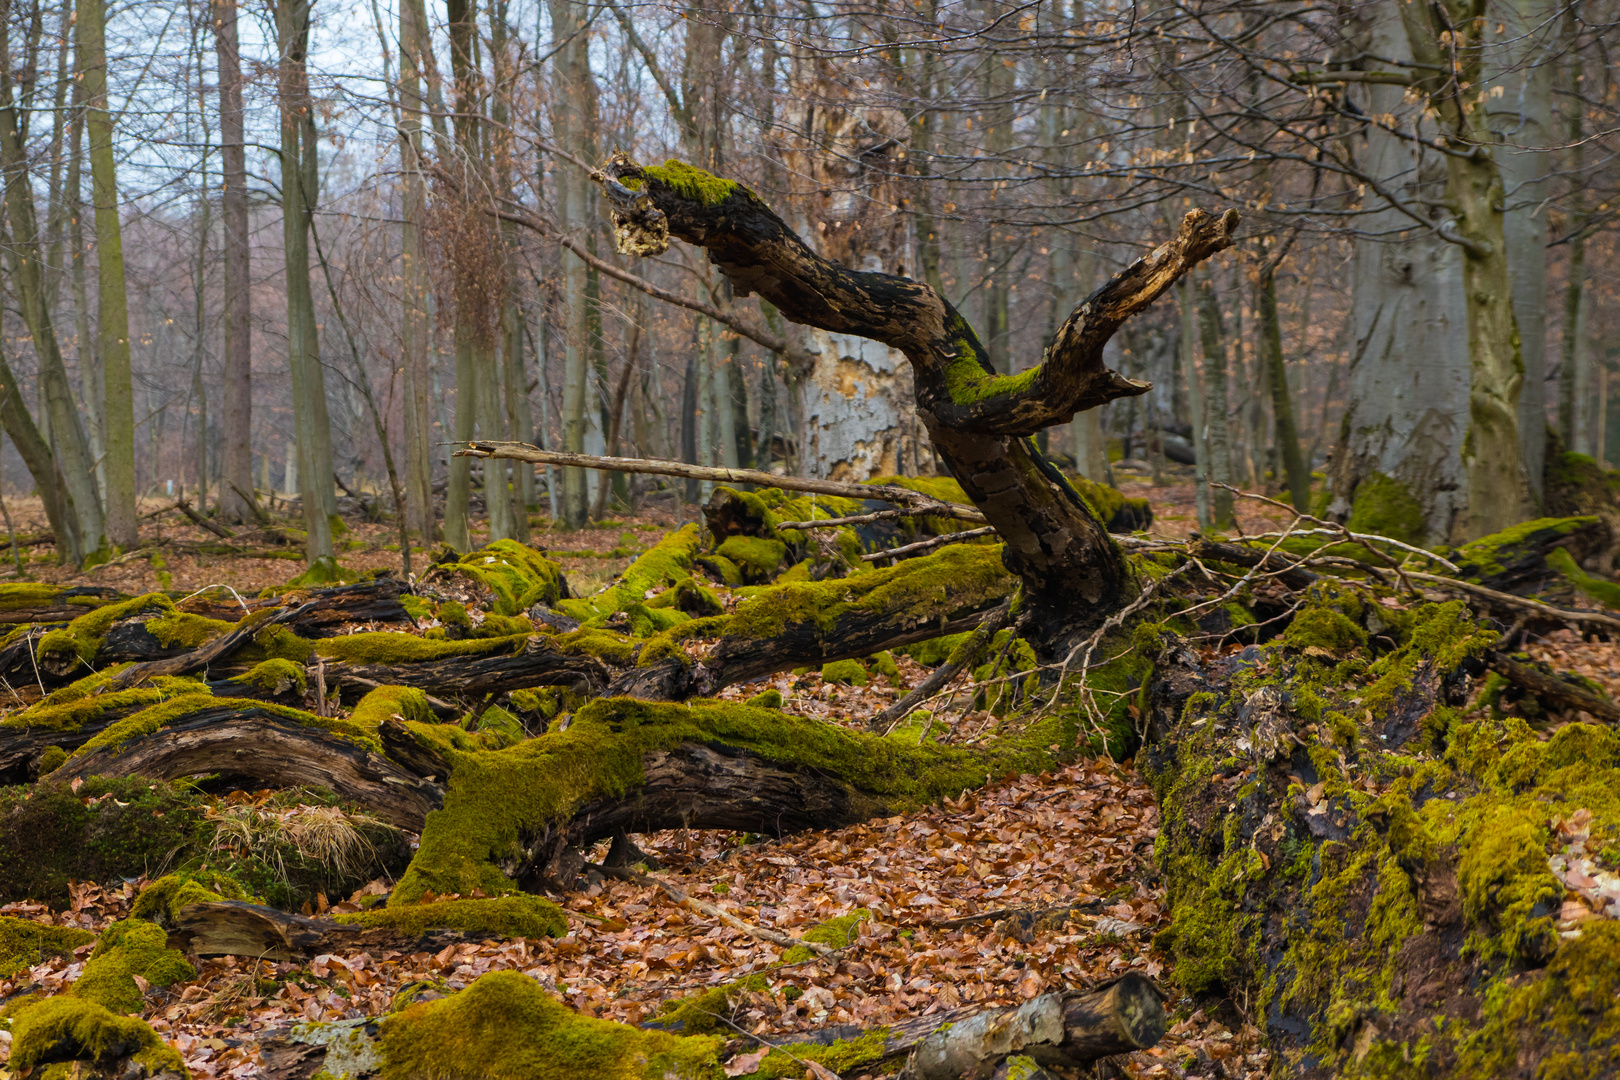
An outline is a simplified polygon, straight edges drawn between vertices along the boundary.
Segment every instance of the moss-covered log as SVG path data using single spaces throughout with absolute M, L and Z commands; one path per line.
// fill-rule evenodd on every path
M 377 660 L 361 659 L 328 663 L 323 672 L 329 686 L 357 685 L 361 686 L 394 685 L 411 687 L 441 695 L 479 695 L 544 686 L 574 687 L 584 691 L 600 691 L 610 680 L 611 672 L 601 660 L 585 652 L 566 652 L 549 637 L 539 635 L 520 640 L 516 649 L 499 652 L 467 653 L 414 662 L 389 662 L 386 650 L 376 650 Z
M 1174 952 L 1176 978 L 1193 993 L 1241 999 L 1266 1030 L 1282 1074 L 1303 1077 L 1567 1077 L 1612 1075 L 1620 1009 L 1611 990 L 1620 973 L 1620 914 L 1601 882 L 1612 881 L 1613 838 L 1620 834 L 1620 737 L 1608 729 L 1571 723 L 1545 742 L 1517 718 L 1465 715 L 1461 709 L 1499 631 L 1480 624 L 1457 602 L 1400 609 L 1366 603 L 1355 594 L 1328 592 L 1318 596 L 1276 641 L 1210 664 L 1179 648 L 1161 655 L 1151 697 L 1151 735 L 1140 761 L 1156 787 L 1164 822 L 1156 850 L 1174 921 L 1158 943 Z
M 1112 986 L 1088 993 L 1044 995 L 1016 1009 L 957 1010 L 890 1027 L 813 1035 L 767 1054 L 751 1072 L 727 1071 L 724 1064 L 750 1047 L 713 1033 L 675 1034 L 653 1025 L 639 1028 L 584 1016 L 565 1007 L 525 974 L 505 970 L 487 975 L 456 995 L 409 1006 L 387 1017 L 327 1024 L 299 1024 L 266 1038 L 261 1047 L 267 1080 L 303 1080 L 316 1074 L 352 1077 L 499 1076 L 533 1080 L 555 1077 L 598 1077 L 604 1080 L 656 1080 L 737 1075 L 746 1080 L 804 1076 L 807 1061 L 834 1075 L 873 1074 L 905 1063 L 904 1076 L 924 1080 L 990 1075 L 999 1063 L 1017 1053 L 1071 1067 L 1155 1042 L 1164 1026 L 1156 992 L 1141 976 L 1129 975 Z M 945 1059 L 937 1052 L 941 1045 L 962 1051 L 973 1049 Z M 958 1061 L 974 1070 L 950 1067 Z
M 329 721 L 297 710 L 245 703 L 221 703 L 202 695 L 192 698 L 181 697 L 134 715 L 106 729 L 48 777 L 48 783 L 65 783 L 78 776 L 140 776 L 166 780 L 208 773 L 254 778 L 266 787 L 324 787 L 388 823 L 418 832 L 428 813 L 440 805 L 442 788 L 384 758 L 374 736 L 342 721 Z
M 515 896 L 488 900 L 456 900 L 328 918 L 309 917 L 253 903 L 227 900 L 188 904 L 179 909 L 172 921 L 169 938 L 188 954 L 202 957 L 228 955 L 286 960 L 303 959 L 325 953 L 353 953 L 367 950 L 396 949 L 409 953 L 439 950 L 462 942 L 563 935 L 567 923 L 560 909 L 539 897 Z
M 616 679 L 609 693 L 677 700 L 800 666 L 815 667 L 974 628 L 985 611 L 1004 601 L 1017 581 L 1004 568 L 1001 548 L 963 545 L 881 570 L 820 582 L 788 582 L 760 590 L 749 596 L 731 615 L 678 626 L 645 646 L 638 666 Z M 683 638 L 700 635 L 718 638 L 695 659 L 675 646 Z

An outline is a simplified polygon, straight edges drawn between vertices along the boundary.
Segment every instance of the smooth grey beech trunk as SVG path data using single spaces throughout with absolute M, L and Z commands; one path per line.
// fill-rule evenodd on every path
M 224 275 L 222 480 L 219 501 L 222 516 L 231 521 L 250 521 L 253 512 L 246 499 L 253 493 L 252 453 L 251 262 L 243 97 L 236 0 L 217 0 L 212 7 L 218 68 L 222 177 L 221 207 Z
M 1353 344 L 1348 382 L 1348 400 L 1335 457 L 1333 515 L 1343 518 L 1374 512 L 1382 477 L 1398 482 L 1421 509 L 1421 535 L 1405 538 L 1428 543 L 1449 542 L 1467 499 L 1461 448 L 1468 426 L 1469 361 L 1461 249 L 1420 227 L 1369 189 L 1363 199 L 1376 209 L 1358 219 L 1351 273 Z M 1365 173 L 1383 179 L 1402 199 L 1439 199 L 1444 193 L 1444 166 L 1430 157 L 1415 176 L 1410 145 L 1376 127 L 1369 127 L 1358 164 Z M 1411 52 L 1397 14 L 1386 4 L 1371 8 L 1365 34 L 1370 53 L 1409 63 Z M 1367 84 L 1363 110 L 1373 115 L 1401 111 L 1403 87 Z

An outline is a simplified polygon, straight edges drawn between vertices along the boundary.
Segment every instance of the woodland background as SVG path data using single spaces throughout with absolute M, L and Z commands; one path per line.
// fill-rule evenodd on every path
M 1435 543 L 1473 535 L 1465 448 L 1484 363 L 1514 370 L 1500 302 L 1484 362 L 1475 310 L 1509 295 L 1523 378 L 1515 389 L 1517 430 L 1480 437 L 1522 463 L 1505 504 L 1530 517 L 1543 496 L 1547 425 L 1561 447 L 1601 458 L 1617 423 L 1606 378 L 1620 339 L 1613 312 L 1615 84 L 1605 39 L 1613 4 L 1527 0 L 1471 5 L 1455 30 L 1405 32 L 1394 2 L 730 4 L 328 3 L 107 5 L 7 3 L 0 108 L 7 190 L 3 489 L 13 496 L 61 485 L 73 502 L 70 559 L 133 542 L 136 497 L 177 494 L 242 521 L 244 499 L 314 492 L 329 515 L 340 492 L 400 499 L 417 537 L 469 548 L 468 496 L 481 471 L 445 445 L 471 436 L 851 479 L 935 471 L 902 358 L 879 345 L 786 325 L 770 306 L 737 298 L 689 248 L 650 261 L 620 257 L 585 169 L 618 147 L 647 162 L 675 156 L 748 184 L 831 259 L 926 278 L 975 323 L 999 371 L 1028 369 L 1075 302 L 1165 234 L 1189 206 L 1240 207 L 1246 218 L 1236 256 L 1209 266 L 1119 337 L 1112 364 L 1155 388 L 1043 434 L 1045 448 L 1099 481 L 1158 478 L 1167 455 L 1218 481 L 1288 490 L 1303 507 L 1314 470 L 1322 509 L 1398 538 Z M 572 524 L 652 493 L 651 481 L 517 470 L 507 496 L 473 507 L 494 537 L 526 535 L 527 506 Z M 1479 244 L 1457 231 L 1467 184 L 1488 186 L 1499 263 L 1473 282 Z M 1485 178 L 1466 178 L 1468 142 L 1498 143 Z M 311 515 L 309 558 L 331 556 L 331 541 Z M 1440 52 L 1463 74 L 1430 86 Z M 1200 520 L 1227 510 L 1199 486 Z

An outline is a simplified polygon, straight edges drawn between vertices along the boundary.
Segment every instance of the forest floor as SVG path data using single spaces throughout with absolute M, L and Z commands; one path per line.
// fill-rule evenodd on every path
M 771 990 L 751 994 L 730 1021 L 762 1047 L 792 1041 L 797 1033 L 846 1023 L 865 1027 L 966 1005 L 1014 1004 L 1057 988 L 1084 988 L 1136 969 L 1168 993 L 1169 1034 L 1151 1050 L 1101 1063 L 1095 1076 L 1261 1078 L 1271 1063 L 1240 1003 L 1200 1004 L 1174 991 L 1169 959 L 1151 946 L 1166 921 L 1163 887 L 1152 861 L 1158 816 L 1149 790 L 1128 762 L 1080 761 L 1058 773 L 1003 781 L 918 813 L 773 841 L 719 832 L 674 832 L 639 837 L 640 847 L 663 864 L 660 876 L 752 923 L 793 933 L 862 907 L 873 913 L 855 944 L 829 956 L 769 972 Z M 450 993 L 491 970 L 520 969 L 587 1014 L 633 1023 L 654 1017 L 662 1003 L 773 967 L 782 950 L 685 910 L 654 887 L 607 879 L 562 900 L 571 917 L 567 937 L 452 946 L 438 953 L 325 955 L 303 965 L 231 958 L 199 961 L 197 979 L 148 996 L 147 1019 L 182 1052 L 195 1077 L 252 1076 L 257 1069 L 253 1033 L 296 1019 L 326 1020 L 386 1013 L 396 992 L 420 981 Z M 73 576 L 41 561 L 29 567 L 41 579 L 110 586 L 130 594 L 160 588 L 190 591 L 224 583 L 243 593 L 282 583 L 299 568 L 295 561 L 164 554 L 162 567 L 139 558 Z M 576 595 L 603 586 L 678 521 L 656 511 L 583 531 L 537 530 L 533 541 L 560 558 Z M 856 726 L 922 679 L 927 670 L 903 656 L 895 686 L 875 677 L 864 687 L 827 684 L 816 672 L 772 677 L 788 712 Z M 126 912 L 143 881 L 112 889 L 81 885 L 68 911 L 14 903 L 0 913 L 97 930 Z M 1620 645 L 1580 643 L 1570 635 L 1532 650 L 1562 669 L 1590 676 L 1620 699 Z M 1190 485 L 1124 487 L 1154 502 L 1156 535 L 1184 536 L 1195 527 Z M 345 566 L 400 570 L 388 526 L 351 523 Z M 0 982 L 0 1000 L 31 982 L 50 990 L 78 977 L 89 946 L 73 957 L 51 961 Z M 965 692 L 940 712 L 961 740 L 988 719 Z M 1000 913 L 1081 904 L 1084 909 L 1032 932 Z M 204 531 L 172 515 L 147 524 L 153 537 L 206 539 Z M 1258 532 L 1282 520 L 1270 509 L 1244 503 L 1242 524 Z M 21 530 L 44 527 L 37 506 L 11 498 L 9 508 Z M 358 910 L 360 895 L 390 887 L 381 880 L 329 910 Z M 744 699 L 766 687 L 758 683 L 729 688 L 722 697 Z M 10 1036 L 0 1029 L 0 1059 Z

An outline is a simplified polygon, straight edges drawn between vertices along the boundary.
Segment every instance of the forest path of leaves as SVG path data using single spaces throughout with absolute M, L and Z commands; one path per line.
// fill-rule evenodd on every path
M 1057 773 L 996 784 L 925 812 L 758 844 L 716 832 L 662 833 L 641 838 L 643 848 L 665 864 L 660 876 L 757 924 L 793 933 L 864 906 L 874 914 L 854 946 L 830 957 L 770 972 L 772 990 L 751 995 L 731 1018 L 738 1028 L 779 1044 L 795 1033 L 843 1023 L 867 1027 L 963 1005 L 1013 1004 L 1051 989 L 1090 986 L 1133 968 L 1169 987 L 1167 975 L 1151 952 L 1151 937 L 1164 923 L 1162 896 L 1151 858 L 1157 818 L 1149 791 L 1134 772 L 1107 762 L 1085 762 Z M 772 967 L 782 950 L 682 910 L 656 888 L 609 879 L 567 899 L 571 932 L 562 938 L 459 945 L 437 953 L 322 956 L 304 965 L 226 958 L 198 962 L 199 979 L 149 996 L 145 1017 L 183 1052 L 195 1077 L 251 1077 L 257 1068 L 252 1033 L 297 1019 L 326 1020 L 386 1013 L 397 992 L 419 981 L 451 993 L 491 970 L 521 969 L 583 1012 L 629 1023 L 652 1018 L 661 1003 Z M 1141 1077 L 1260 1076 L 1266 1061 L 1252 1029 L 1231 1030 L 1182 1001 L 1171 1000 L 1172 1033 L 1154 1050 L 1110 1062 L 1104 1075 Z M 98 929 L 127 909 L 137 883 L 120 890 L 79 889 L 72 910 L 50 914 L 36 905 L 11 905 L 0 912 Z M 948 928 L 949 921 L 999 910 L 1084 904 L 1089 912 L 1032 935 L 993 921 Z M 0 999 L 32 981 L 50 991 L 78 976 L 89 948 L 71 962 L 49 962 L 0 985 Z

